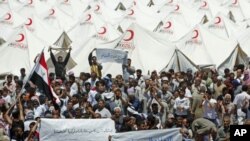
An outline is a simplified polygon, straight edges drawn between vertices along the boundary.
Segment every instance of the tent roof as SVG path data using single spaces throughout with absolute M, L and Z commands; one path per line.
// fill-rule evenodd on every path
M 197 65 L 208 65 L 215 64 L 216 66 L 217 67 L 221 65 L 229 56 L 237 45 L 237 42 L 229 40 L 224 39 L 213 35 L 214 34 L 208 31 L 203 27 L 198 25 L 194 28 L 185 36 L 177 43 L 178 48 Z

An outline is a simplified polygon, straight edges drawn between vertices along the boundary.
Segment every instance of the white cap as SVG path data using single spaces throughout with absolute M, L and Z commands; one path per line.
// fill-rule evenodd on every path
M 163 82 L 164 81 L 168 81 L 168 78 L 166 77 L 162 77 Z
M 114 96 L 114 93 L 110 92 L 111 93 L 105 93 L 103 94 L 105 98 L 110 99 Z
M 222 76 L 218 76 L 217 79 L 219 80 L 223 80 L 223 77 Z
M 128 112 L 131 112 L 129 113 L 139 115 L 139 114 L 135 109 L 134 111 L 134 107 L 130 106 L 132 107 L 128 106 L 127 108 Z
M 73 71 L 69 71 L 68 73 L 69 77 L 70 75 L 74 75 L 74 72 Z
M 130 75 L 129 78 L 134 79 L 135 79 L 134 75 Z
M 175 118 L 173 114 L 169 113 L 171 114 L 168 114 L 168 118 Z
M 144 80 L 150 79 L 150 76 L 149 75 L 145 75 L 143 76 Z

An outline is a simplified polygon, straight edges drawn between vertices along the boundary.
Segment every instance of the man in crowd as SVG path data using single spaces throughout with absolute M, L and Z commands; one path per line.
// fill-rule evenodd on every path
M 89 54 L 88 59 L 90 67 L 90 71 L 92 74 L 92 72 L 96 73 L 97 77 L 100 79 L 102 76 L 102 71 L 101 71 L 103 67 L 102 66 L 101 64 L 97 62 L 97 60 L 96 56 L 94 56 L 92 55 L 93 51 L 97 50 L 96 49 L 92 49 L 94 50 Z
M 64 60 L 63 61 L 63 57 L 62 56 L 58 56 L 57 60 L 56 60 L 51 48 L 50 49 L 50 56 L 55 68 L 55 70 L 56 78 L 59 79 L 64 80 L 62 81 L 66 80 L 66 76 L 65 78 L 66 72 L 66 66 L 69 60 L 70 56 L 71 48 L 69 50 Z

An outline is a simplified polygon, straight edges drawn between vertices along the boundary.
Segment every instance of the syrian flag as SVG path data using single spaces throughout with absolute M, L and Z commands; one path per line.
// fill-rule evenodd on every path
M 36 63 L 31 73 L 30 77 L 30 81 L 38 87 L 38 89 L 43 91 L 45 95 L 50 99 L 48 100 L 52 100 L 53 104 L 54 104 L 55 108 L 59 106 L 55 103 L 59 103 L 60 101 L 58 97 L 54 92 L 51 86 L 50 87 L 50 82 L 48 78 L 48 68 L 45 59 L 43 50 L 42 52 L 39 58 L 38 58 Z

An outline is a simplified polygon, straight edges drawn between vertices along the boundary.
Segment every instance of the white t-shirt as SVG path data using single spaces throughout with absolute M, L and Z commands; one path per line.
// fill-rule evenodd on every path
M 112 115 L 111 115 L 110 111 L 105 108 L 103 108 L 100 112 L 98 109 L 94 112 L 96 113 L 100 113 L 102 118 L 111 118 Z
M 204 106 L 204 115 L 202 115 L 206 118 L 211 119 L 216 119 L 216 115 L 215 104 L 218 102 L 214 99 L 210 99 L 208 104 L 208 102 L 207 101 L 203 101 L 202 105 Z M 209 103 L 210 103 L 213 107 L 214 108 L 209 107 Z
M 73 83 L 70 88 L 70 95 L 73 96 L 73 95 L 78 93 L 78 87 L 76 83 Z
M 95 91 L 91 90 L 89 93 L 88 100 L 87 101 L 91 103 L 92 107 L 93 106 L 98 103 L 97 102 L 95 99 L 95 95 L 97 94 L 97 91 Z
M 234 105 L 235 103 L 237 110 L 237 115 L 240 117 L 245 117 L 246 114 L 241 110 L 243 109 L 241 109 L 244 103 L 246 97 L 249 101 L 250 97 L 250 95 L 249 95 L 245 92 L 243 92 L 237 95 L 236 96 L 233 102 Z M 247 107 L 249 106 L 248 104 Z
M 2 98 L 6 101 L 4 102 L 11 104 L 11 99 L 10 95 L 8 95 L 5 97 L 3 96 Z
M 233 102 L 236 106 L 237 104 L 237 109 L 241 109 L 244 103 L 245 98 L 247 98 L 249 100 L 250 99 L 250 95 L 249 95 L 245 92 L 243 92 L 237 95 L 236 96 Z
M 177 97 L 175 100 L 174 109 L 176 109 L 176 114 L 179 115 L 187 115 L 188 114 L 188 110 L 190 107 L 190 103 L 189 99 L 185 97 L 183 98 Z M 183 110 L 178 110 L 178 106 L 179 107 L 183 108 Z
M 191 92 L 187 87 L 185 90 L 185 97 L 190 98 L 192 98 L 192 96 Z

